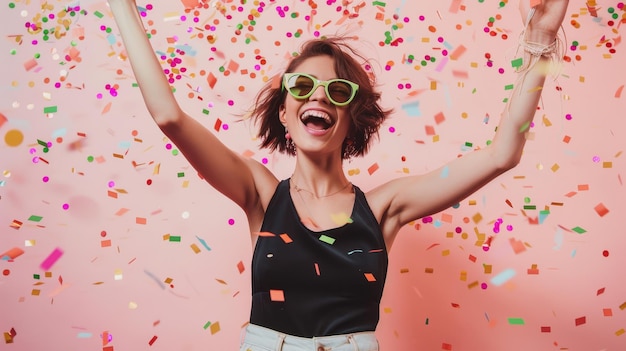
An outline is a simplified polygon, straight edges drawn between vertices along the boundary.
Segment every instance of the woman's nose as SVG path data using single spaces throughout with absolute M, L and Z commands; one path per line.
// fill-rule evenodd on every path
M 329 103 L 329 99 L 326 95 L 325 88 L 323 85 L 318 85 L 320 86 L 317 86 L 313 93 L 310 97 L 309 100 L 320 101 L 325 103 Z

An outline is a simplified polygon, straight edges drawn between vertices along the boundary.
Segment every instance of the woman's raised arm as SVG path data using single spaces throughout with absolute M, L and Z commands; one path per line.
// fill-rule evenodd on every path
M 161 130 L 178 148 L 194 168 L 217 190 L 232 200 L 248 213 L 258 207 L 258 196 L 252 171 L 260 169 L 253 161 L 247 161 L 224 145 L 211 131 L 185 113 L 180 107 L 164 74 L 161 66 L 151 45 L 140 17 L 134 0 L 109 0 L 109 4 L 118 27 L 136 79 L 148 111 Z

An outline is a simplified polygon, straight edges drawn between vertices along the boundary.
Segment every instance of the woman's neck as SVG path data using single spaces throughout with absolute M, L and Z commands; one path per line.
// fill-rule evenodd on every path
M 342 160 L 330 158 L 313 160 L 309 158 L 298 155 L 294 171 L 291 178 L 293 186 L 302 191 L 308 192 L 316 198 L 322 198 L 341 191 L 347 188 L 350 182 L 346 177 L 343 169 Z

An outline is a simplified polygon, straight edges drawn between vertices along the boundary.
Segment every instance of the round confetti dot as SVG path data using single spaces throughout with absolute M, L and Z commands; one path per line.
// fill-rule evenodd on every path
M 65 203 L 67 204 L 63 204 L 62 207 L 64 210 L 68 210 L 69 208 L 69 204 Z
M 181 215 L 182 218 L 184 219 L 188 219 L 190 217 L 190 213 L 188 211 L 184 211 Z
M 6 132 L 5 137 L 5 142 L 8 146 L 15 147 L 19 146 L 23 141 L 24 140 L 24 136 L 22 132 L 21 131 L 16 129 L 13 129 Z
M 231 218 L 231 219 L 228 220 L 228 224 L 230 225 L 234 225 L 235 224 L 235 220 Z
M 149 185 L 153 184 L 152 183 L 152 181 L 153 180 L 150 179 L 146 180 L 146 184 Z
M 42 179 L 43 182 L 46 183 L 49 181 L 49 177 L 48 176 L 44 176 Z
M 3 271 L 3 275 L 6 276 L 10 275 L 10 270 L 8 269 L 4 269 Z
M 481 287 L 483 290 L 487 289 L 488 286 L 487 283 L 481 283 Z
M 608 257 L 609 256 L 609 252 L 608 250 L 604 250 L 602 253 L 602 254 L 604 257 Z
M 101 230 L 100 236 L 102 237 L 106 237 L 107 233 L 107 232 L 103 230 L 102 232 Z

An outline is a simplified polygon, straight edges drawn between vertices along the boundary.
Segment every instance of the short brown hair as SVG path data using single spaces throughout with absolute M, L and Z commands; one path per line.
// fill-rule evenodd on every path
M 375 78 L 372 72 L 367 72 L 363 66 L 369 65 L 369 61 L 346 43 L 346 39 L 339 37 L 326 37 L 319 39 L 313 39 L 304 43 L 299 54 L 295 55 L 288 65 L 284 73 L 290 73 L 305 60 L 312 57 L 327 55 L 334 59 L 334 68 L 338 78 L 348 79 L 358 84 L 359 89 L 354 99 L 348 106 L 349 115 L 352 122 L 349 130 L 347 139 L 344 143 L 342 153 L 344 159 L 365 155 L 371 144 L 371 136 L 377 136 L 382 123 L 392 111 L 382 109 L 379 103 L 381 94 L 374 90 L 375 84 Z M 279 110 L 285 99 L 287 93 L 282 87 L 282 75 L 267 83 L 260 91 L 256 97 L 251 114 L 255 121 L 260 124 L 258 135 L 261 139 L 261 147 L 293 155 L 294 151 L 287 148 L 287 141 L 285 137 L 285 130 L 279 119 Z M 362 59 L 363 63 L 359 63 L 356 58 Z

